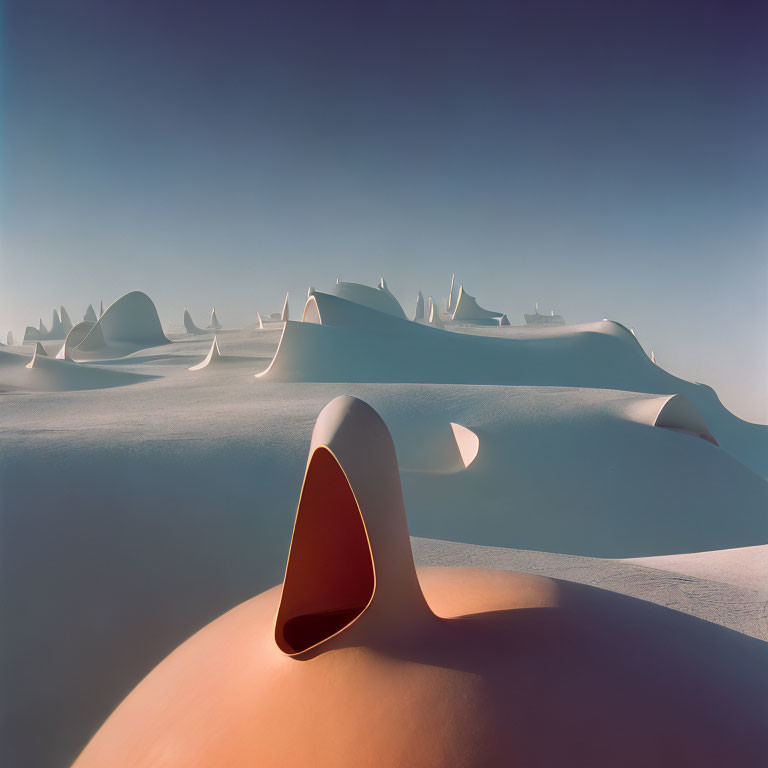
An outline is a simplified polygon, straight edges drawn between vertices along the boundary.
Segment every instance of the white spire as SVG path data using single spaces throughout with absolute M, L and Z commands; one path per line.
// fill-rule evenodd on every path
M 425 316 L 425 304 L 424 297 L 421 291 L 419 291 L 416 304 L 416 309 L 414 319 L 416 321 L 423 320 Z
M 222 358 L 218 343 L 217 337 L 215 335 L 209 352 L 205 359 L 200 363 L 189 368 L 190 371 L 195 371 L 203 369 L 207 367 L 212 363 L 218 362 Z
M 48 357 L 48 355 L 44 348 L 39 340 L 36 344 L 31 361 L 26 366 L 26 368 L 30 369 L 35 367 L 36 360 L 40 357 Z

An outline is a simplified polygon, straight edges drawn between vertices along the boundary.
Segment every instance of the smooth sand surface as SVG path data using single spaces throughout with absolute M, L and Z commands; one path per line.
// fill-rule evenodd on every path
M 758 549 L 765 553 L 765 546 L 728 550 L 730 567 L 725 580 L 711 570 L 706 578 L 644 566 L 645 560 L 673 560 L 697 556 L 673 556 L 669 558 L 643 558 L 635 560 L 616 560 L 573 556 L 496 547 L 488 547 L 412 537 L 416 565 L 444 565 L 520 571 L 598 587 L 658 604 L 720 625 L 768 642 L 768 579 L 752 580 L 755 553 Z M 742 584 L 735 584 L 741 561 L 746 575 Z
M 685 554 L 626 559 L 626 562 L 661 570 L 764 592 L 768 591 L 768 545 Z
M 106 388 L 37 391 L 29 369 L 31 346 L 4 348 L 0 354 L 0 502 L 2 525 L 0 595 L 3 689 L 2 740 L 10 765 L 62 765 L 73 759 L 92 732 L 150 669 L 193 633 L 235 605 L 281 581 L 312 424 L 320 409 L 336 395 L 354 393 L 373 405 L 389 425 L 397 447 L 410 528 L 416 536 L 447 540 L 436 546 L 435 562 L 459 565 L 497 548 L 502 565 L 621 591 L 765 639 L 765 600 L 737 584 L 625 563 L 609 565 L 595 557 L 629 558 L 761 546 L 768 544 L 768 483 L 723 447 L 628 417 L 638 402 L 656 395 L 597 388 L 442 384 L 267 383 L 253 377 L 273 359 L 283 324 L 267 321 L 264 330 L 217 331 L 221 351 L 233 363 L 190 373 L 210 350 L 213 334 L 171 337 L 173 343 L 114 359 L 97 359 L 80 367 L 78 377 L 97 369 L 156 378 Z M 464 471 L 437 473 L 451 422 L 469 428 L 479 439 L 478 456 Z M 764 466 L 765 428 L 749 429 L 741 448 L 756 447 L 751 465 Z M 48 354 L 55 354 L 61 342 L 45 342 Z

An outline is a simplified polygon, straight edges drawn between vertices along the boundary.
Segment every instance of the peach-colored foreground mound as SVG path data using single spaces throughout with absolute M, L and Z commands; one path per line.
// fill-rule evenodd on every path
M 760 641 L 661 607 L 594 588 L 509 572 L 452 568 L 413 568 L 394 448 L 383 421 L 363 402 L 345 396 L 333 401 L 321 414 L 315 428 L 284 584 L 245 602 L 203 629 L 162 662 L 120 705 L 79 757 L 76 766 L 199 766 L 207 768 L 242 766 L 436 766 L 741 766 L 764 765 L 768 711 L 768 648 Z

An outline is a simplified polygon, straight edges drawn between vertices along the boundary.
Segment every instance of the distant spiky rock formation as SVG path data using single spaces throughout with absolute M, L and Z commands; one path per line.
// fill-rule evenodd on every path
M 184 310 L 183 320 L 186 332 L 190 334 L 198 335 L 207 333 L 206 331 L 198 327 L 194 322 L 186 306 Z
M 33 342 L 34 341 L 40 340 L 41 336 L 38 328 L 31 326 L 26 326 L 26 327 L 23 339 L 24 344 Z
M 52 320 L 51 329 L 47 337 L 50 339 L 61 339 L 65 337 L 66 333 L 65 333 L 57 310 L 54 307 L 52 314 Z
M 68 334 L 71 329 L 72 329 L 73 325 L 67 311 L 63 305 L 60 308 L 60 321 L 64 335 Z
M 447 310 L 449 314 L 452 314 L 454 309 L 454 289 L 455 273 L 452 273 L 448 302 Z
M 257 311 L 257 316 L 258 328 L 263 330 L 264 327 L 262 318 L 259 311 Z
M 99 317 L 101 317 L 104 313 L 103 300 L 100 300 L 100 310 Z
M 65 308 L 61 305 L 60 310 L 61 314 L 54 308 L 52 312 L 52 319 L 50 331 L 45 325 L 42 319 L 40 319 L 38 329 L 27 325 L 24 336 L 23 343 L 27 343 L 45 340 L 55 340 L 64 339 L 72 326 L 69 316 Z
M 6 341 L 8 346 L 13 346 L 15 345 L 14 338 L 12 331 L 8 331 Z
M 99 318 L 97 317 L 94 309 L 92 304 L 89 304 L 83 318 L 84 321 L 96 323 Z
M 425 316 L 425 302 L 424 297 L 421 291 L 419 291 L 416 303 L 416 308 L 415 312 L 414 321 L 420 321 L 424 320 Z
M 510 326 L 511 324 L 508 317 L 506 313 L 501 317 L 500 322 L 499 321 L 500 326 Z
M 212 330 L 221 330 L 222 326 L 217 317 L 215 308 L 213 308 L 211 314 L 210 322 L 208 328 Z
M 429 325 L 440 328 L 444 327 L 443 323 L 439 316 L 439 312 L 436 304 L 430 295 L 429 302 L 429 308 L 430 306 L 428 321 Z
M 220 361 L 222 357 L 218 343 L 218 339 L 215 335 L 210 350 L 204 360 L 188 369 L 190 371 L 197 371 L 205 368 Z
M 290 319 L 289 304 L 289 293 L 286 293 L 283 308 L 280 317 L 281 321 L 286 322 Z
M 378 289 L 392 296 L 394 296 L 389 289 L 385 280 L 382 275 L 379 282 Z

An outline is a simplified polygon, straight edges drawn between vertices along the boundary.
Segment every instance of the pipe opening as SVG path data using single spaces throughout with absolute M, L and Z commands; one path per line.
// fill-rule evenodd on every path
M 326 447 L 319 447 L 313 454 L 306 475 L 299 505 L 275 631 L 276 644 L 285 654 L 293 655 L 303 652 L 339 633 L 365 611 L 374 594 L 375 578 L 372 556 L 361 512 L 345 474 L 333 454 Z

